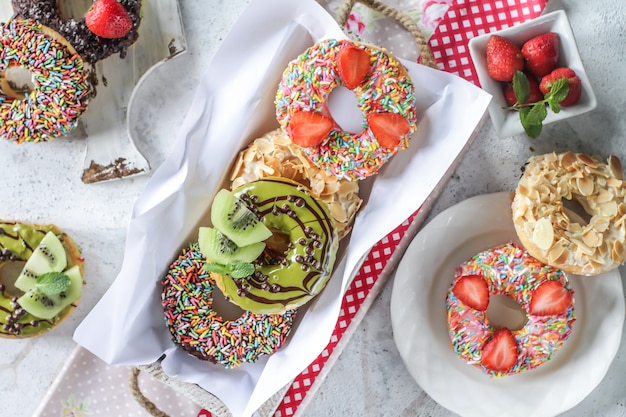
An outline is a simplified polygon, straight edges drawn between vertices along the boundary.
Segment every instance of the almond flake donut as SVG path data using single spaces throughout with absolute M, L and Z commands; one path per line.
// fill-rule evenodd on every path
M 204 255 L 199 251 L 198 243 L 192 243 L 188 248 L 184 249 L 178 258 L 172 263 L 166 276 L 163 280 L 162 303 L 164 310 L 166 324 L 172 336 L 173 342 L 192 355 L 227 368 L 236 368 L 245 362 L 254 363 L 260 356 L 273 353 L 281 347 L 290 332 L 297 310 L 288 311 L 281 314 L 255 314 L 248 311 L 235 320 L 224 320 L 213 308 L 213 292 L 216 287 L 215 282 L 203 267 L 206 262 Z
M 0 42 L 0 76 L 2 80 L 2 90 L 0 94 L 0 136 L 17 143 L 46 141 L 66 134 L 76 127 L 79 118 L 87 108 L 92 91 L 87 72 L 84 68 L 81 57 L 49 29 L 32 20 L 13 20 L 2 26 Z M 10 67 L 20 67 L 31 72 L 34 89 L 21 100 L 3 76 Z
M 573 292 L 563 271 L 543 264 L 531 256 L 519 244 L 507 243 L 479 253 L 458 267 L 446 299 L 448 329 L 452 347 L 459 357 L 491 376 L 500 377 L 532 369 L 548 361 L 569 337 L 575 320 Z M 486 313 L 490 297 L 494 294 L 509 296 L 519 304 L 527 315 L 527 321 L 523 328 L 515 331 L 504 327 L 498 328 L 491 323 Z
M 275 129 L 256 139 L 248 147 L 241 151 L 231 172 L 231 189 L 235 189 L 245 184 L 267 177 L 280 177 L 292 180 L 305 186 L 313 197 L 326 203 L 335 222 L 338 239 L 345 237 L 350 231 L 355 217 L 362 203 L 359 193 L 359 186 L 358 181 L 339 180 L 334 176 L 312 164 L 304 155 L 300 147 L 294 144 L 282 129 Z
M 598 275 L 615 269 L 626 260 L 626 250 L 623 245 L 626 240 L 626 190 L 621 162 L 611 154 L 606 164 L 597 156 L 590 156 L 580 153 L 567 152 L 560 154 L 552 153 L 531 157 L 526 165 L 524 173 L 518 184 L 512 206 L 513 220 L 518 237 L 530 254 L 541 261 L 570 273 L 587 276 Z M 588 223 L 565 207 L 566 200 L 575 200 L 590 217 Z
M 275 100 L 277 119 L 281 126 L 289 135 L 294 143 L 302 147 L 305 154 L 313 163 L 341 179 L 363 179 L 377 173 L 381 166 L 400 150 L 407 148 L 410 136 L 417 129 L 416 99 L 413 85 L 404 66 L 392 55 L 384 49 L 345 40 L 328 39 L 315 44 L 290 63 L 283 74 Z M 362 130 L 357 133 L 347 132 L 339 126 L 330 113 L 327 102 L 332 91 L 341 85 L 355 92 L 359 108 L 363 114 Z

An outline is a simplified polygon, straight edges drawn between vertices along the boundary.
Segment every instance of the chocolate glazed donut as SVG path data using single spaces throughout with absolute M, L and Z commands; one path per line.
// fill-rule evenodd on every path
M 126 9 L 133 23 L 132 28 L 125 37 L 117 39 L 106 39 L 98 36 L 91 32 L 85 22 L 85 18 L 75 19 L 62 17 L 56 4 L 57 0 L 11 0 L 14 11 L 17 17 L 35 20 L 59 33 L 75 48 L 78 53 L 86 62 L 93 64 L 114 54 L 119 53 L 120 58 L 125 58 L 128 49 L 138 38 L 138 31 L 141 17 L 140 13 L 141 5 L 141 0 L 119 0 L 120 4 Z

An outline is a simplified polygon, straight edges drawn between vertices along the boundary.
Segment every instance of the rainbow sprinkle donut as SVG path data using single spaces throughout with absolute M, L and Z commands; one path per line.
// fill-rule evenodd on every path
M 32 20 L 13 20 L 1 27 L 0 76 L 2 80 L 2 90 L 0 94 L 0 136 L 17 143 L 46 141 L 66 134 L 76 126 L 79 118 L 86 109 L 92 90 L 82 59 L 73 49 L 54 36 L 52 31 Z M 32 76 L 33 90 L 20 100 L 4 77 L 6 71 L 11 67 L 20 67 L 29 71 Z
M 403 65 L 392 55 L 384 49 L 345 40 L 328 39 L 315 44 L 288 65 L 281 79 L 275 101 L 277 120 L 294 142 L 302 147 L 305 155 L 316 165 L 341 179 L 357 180 L 365 178 L 377 173 L 381 166 L 400 150 L 407 148 L 410 135 L 417 129 L 416 101 L 413 84 Z M 362 130 L 356 134 L 343 130 L 332 117 L 327 105 L 328 97 L 334 89 L 341 86 L 354 92 L 360 109 L 363 114 Z
M 163 282 L 162 303 L 165 315 L 165 322 L 172 336 L 173 342 L 189 353 L 201 359 L 205 359 L 228 368 L 236 368 L 244 362 L 255 362 L 259 356 L 273 353 L 280 348 L 287 338 L 296 315 L 296 310 L 291 310 L 281 314 L 255 314 L 247 311 L 236 320 L 224 320 L 212 307 L 215 282 L 203 268 L 206 261 L 199 249 L 197 243 L 192 243 L 172 264 Z
M 562 271 L 543 264 L 532 257 L 521 247 L 513 243 L 507 243 L 479 253 L 458 267 L 446 299 L 448 327 L 452 347 L 459 356 L 491 376 L 500 377 L 532 369 L 548 361 L 569 337 L 575 320 L 573 294 L 566 277 Z M 521 329 L 513 330 L 498 328 L 491 323 L 486 313 L 489 297 L 493 294 L 506 295 L 515 300 L 527 315 L 527 322 Z M 492 367 L 493 358 L 488 358 L 488 351 L 498 353 L 497 361 L 510 362 L 503 367 Z

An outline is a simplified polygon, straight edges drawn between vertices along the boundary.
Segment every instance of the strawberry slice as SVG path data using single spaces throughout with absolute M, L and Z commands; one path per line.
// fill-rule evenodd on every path
M 339 51 L 337 59 L 338 61 L 338 73 L 344 85 L 349 89 L 353 89 L 362 83 L 368 73 L 370 72 L 371 66 L 370 60 L 371 58 L 368 52 L 353 45 L 347 45 Z
M 484 344 L 481 359 L 482 364 L 488 369 L 495 372 L 507 372 L 517 363 L 518 357 L 517 341 L 511 332 L 508 328 L 501 328 L 496 331 L 491 339 Z
M 317 112 L 300 111 L 292 115 L 288 128 L 288 132 L 292 140 L 295 144 L 306 148 L 316 146 L 323 142 L 333 128 L 335 124 L 333 120 Z
M 410 126 L 408 121 L 400 115 L 395 113 L 372 113 L 367 116 L 367 121 L 374 136 L 382 147 L 390 149 L 397 147 L 401 143 L 402 139 L 410 133 Z
M 563 286 L 560 281 L 551 280 L 543 283 L 536 288 L 532 297 L 529 308 L 530 314 L 542 316 L 547 315 L 555 315 L 564 313 L 572 303 L 572 293 L 565 288 Z
M 476 275 L 463 275 L 454 285 L 452 291 L 460 301 L 470 307 L 480 311 L 485 311 L 489 304 L 489 292 L 487 282 L 482 276 Z

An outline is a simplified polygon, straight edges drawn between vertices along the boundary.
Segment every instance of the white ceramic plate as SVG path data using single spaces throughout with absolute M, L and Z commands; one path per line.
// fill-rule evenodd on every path
M 444 211 L 429 223 L 412 241 L 398 267 L 394 282 L 391 300 L 391 315 L 395 342 L 408 371 L 424 391 L 441 405 L 462 416 L 506 415 L 512 417 L 554 416 L 571 408 L 584 399 L 604 377 L 619 347 L 625 311 L 623 289 L 618 271 L 595 277 L 570 276 L 570 281 L 575 293 L 576 318 L 570 338 L 550 361 L 531 371 L 501 378 L 492 378 L 458 357 L 452 350 L 447 332 L 445 298 L 453 278 L 454 268 L 478 252 L 508 241 L 517 241 L 511 218 L 509 193 L 494 193 L 471 198 Z

